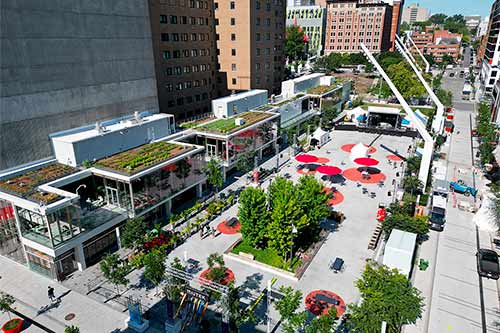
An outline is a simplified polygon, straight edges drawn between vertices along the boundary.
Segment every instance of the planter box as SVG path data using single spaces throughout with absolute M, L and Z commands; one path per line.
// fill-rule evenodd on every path
M 20 318 L 13 318 L 5 323 L 2 327 L 2 331 L 5 333 L 20 333 L 23 326 L 23 320 Z M 19 322 L 14 327 L 7 329 L 6 327 L 11 323 L 15 321 Z

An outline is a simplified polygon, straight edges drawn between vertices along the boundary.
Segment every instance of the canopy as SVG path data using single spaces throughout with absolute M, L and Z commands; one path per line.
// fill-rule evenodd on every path
M 321 127 L 318 127 L 314 132 L 312 135 L 312 139 L 314 139 L 318 141 L 320 147 L 327 143 L 329 141 L 330 137 L 329 138 L 329 133 L 321 129 Z
M 342 171 L 340 168 L 333 166 L 319 166 L 316 170 L 316 171 L 326 175 L 335 176 L 333 175 L 338 175 L 342 173 Z
M 351 154 L 350 156 L 353 161 L 358 158 L 367 157 L 368 155 L 368 147 L 362 143 L 357 143 L 359 144 L 354 145 L 351 150 Z
M 312 155 L 306 154 L 301 154 L 295 157 L 295 158 L 298 162 L 303 163 L 310 163 L 315 162 L 319 159 L 317 157 Z
M 372 158 L 364 157 L 360 158 L 358 158 L 354 159 L 354 162 L 360 165 L 367 166 L 374 166 L 379 164 L 380 163 L 376 160 Z

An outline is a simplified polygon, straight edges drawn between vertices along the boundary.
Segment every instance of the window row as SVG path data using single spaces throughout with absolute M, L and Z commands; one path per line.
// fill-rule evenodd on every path
M 265 10 L 267 11 L 271 11 L 272 6 L 272 2 L 275 6 L 277 5 L 282 6 L 283 4 L 283 0 L 272 0 L 274 1 L 267 0 L 265 4 Z M 232 10 L 236 9 L 236 2 L 234 1 L 230 1 L 229 4 L 229 9 Z M 258 11 L 262 8 L 261 1 L 256 1 L 255 3 L 255 7 Z M 214 6 L 215 10 L 219 10 L 219 3 L 215 1 Z
M 202 64 L 200 65 L 190 65 L 182 66 L 168 67 L 165 69 L 165 73 L 167 76 L 174 75 L 188 74 L 191 73 L 211 71 L 211 65 L 209 64 Z
M 174 41 L 174 42 L 181 41 L 209 41 L 211 36 L 207 33 L 190 33 L 192 34 L 186 33 L 161 33 L 161 41 L 163 42 Z
M 160 23 L 163 24 L 168 24 L 166 23 L 175 24 L 180 24 L 201 25 L 209 25 L 209 20 L 208 18 L 200 17 L 189 17 L 185 16 L 169 15 L 160 15 Z
M 166 50 L 162 51 L 162 56 L 165 60 L 181 58 L 195 57 L 202 56 L 210 56 L 210 49 L 194 49 L 190 50 L 187 49 L 183 50 L 172 50 L 174 51 Z
M 174 84 L 169 83 L 165 85 L 165 89 L 169 92 L 171 92 L 175 90 L 180 91 L 186 89 L 201 87 L 211 84 L 211 79 L 203 79 L 201 80 L 197 80 L 181 82 Z
M 175 100 L 168 100 L 167 105 L 169 107 L 181 106 L 185 104 L 190 104 L 194 102 L 197 102 L 206 100 L 210 97 L 208 93 L 204 93 L 202 94 L 197 94 L 193 96 L 181 97 L 180 97 Z
M 340 31 L 338 32 L 331 32 L 330 35 L 332 37 L 339 36 L 337 37 L 347 36 L 351 36 L 351 32 L 349 31 L 344 32 Z M 359 31 L 358 35 L 360 36 L 364 36 L 365 34 L 365 32 L 363 31 Z M 380 35 L 380 31 L 377 31 L 373 32 L 373 35 L 378 36 Z M 372 35 L 372 31 L 367 31 L 366 34 L 367 36 L 371 36 Z M 352 33 L 353 36 L 356 36 L 358 32 L 354 31 Z
M 344 42 L 345 43 L 356 43 L 356 39 L 342 39 L 340 38 L 336 40 L 334 39 L 330 39 L 330 43 L 336 43 L 334 42 L 340 43 Z M 369 38 L 365 39 L 360 38 L 358 41 L 360 43 L 367 43 L 365 44 L 371 43 L 372 39 Z M 379 43 L 379 39 L 373 39 L 374 44 L 375 43 Z

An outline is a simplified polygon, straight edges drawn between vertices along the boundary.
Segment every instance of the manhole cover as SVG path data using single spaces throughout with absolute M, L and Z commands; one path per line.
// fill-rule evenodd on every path
M 74 313 L 70 313 L 68 314 L 63 318 L 67 321 L 69 321 L 75 318 L 76 315 Z

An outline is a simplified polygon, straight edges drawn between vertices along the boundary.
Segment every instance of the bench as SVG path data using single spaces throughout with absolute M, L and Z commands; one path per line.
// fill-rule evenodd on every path
M 254 260 L 254 255 L 252 254 L 247 253 L 243 252 L 239 252 L 239 256 L 240 256 L 247 259 Z

